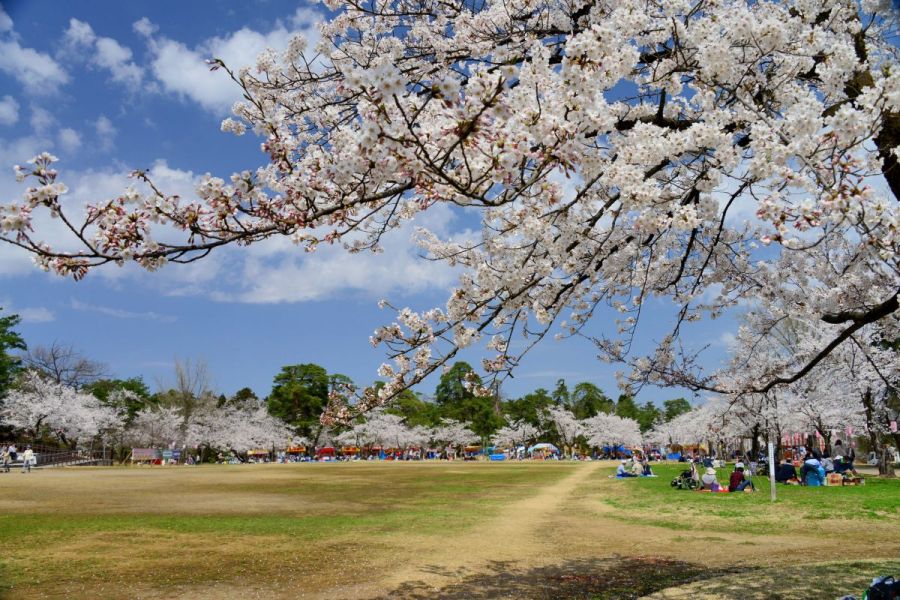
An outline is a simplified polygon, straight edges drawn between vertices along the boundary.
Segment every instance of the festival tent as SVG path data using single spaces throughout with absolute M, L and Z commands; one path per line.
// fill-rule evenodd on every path
M 623 445 L 619 445 L 615 446 L 607 445 L 602 448 L 602 451 L 606 454 L 617 454 L 630 457 L 633 453 L 632 449 L 627 448 Z
M 318 449 L 316 453 L 316 458 L 319 460 L 334 460 L 336 452 L 335 447 L 324 447 Z
M 528 448 L 527 453 L 532 454 L 535 452 L 554 453 L 559 454 L 560 452 L 558 448 L 554 445 L 550 443 L 538 443 Z

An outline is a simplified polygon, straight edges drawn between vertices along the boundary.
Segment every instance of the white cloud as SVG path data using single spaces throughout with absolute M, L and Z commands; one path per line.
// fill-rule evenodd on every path
M 108 150 L 112 148 L 114 144 L 114 140 L 117 133 L 117 130 L 109 118 L 102 114 L 95 122 L 94 125 L 95 131 L 99 141 L 99 146 L 104 150 Z
M 220 58 L 231 68 L 235 70 L 255 64 L 257 56 L 268 48 L 284 50 L 293 34 L 301 33 L 306 37 L 310 47 L 314 46 L 318 39 L 315 23 L 322 18 L 320 14 L 307 9 L 300 9 L 290 18 L 290 29 L 278 21 L 270 32 L 259 32 L 245 27 L 224 37 L 213 37 L 192 48 L 178 41 L 161 36 L 153 37 L 158 28 L 148 20 L 144 18 L 134 24 L 134 29 L 148 39 L 150 49 L 154 56 L 150 68 L 165 91 L 196 102 L 206 109 L 219 115 L 227 113 L 232 105 L 241 98 L 240 88 L 222 71 L 211 72 L 205 60 L 212 58 Z
M 733 332 L 729 331 L 723 331 L 715 342 L 715 344 L 726 348 L 729 352 L 733 351 L 736 347 L 737 341 L 737 337 Z
M 81 147 L 81 137 L 76 130 L 69 128 L 63 128 L 59 133 L 59 144 L 61 149 L 68 153 L 73 153 Z
M 154 35 L 158 31 L 158 27 L 146 17 L 143 17 L 133 24 L 133 30 L 140 35 L 147 37 Z
M 22 47 L 16 39 L 8 41 L 0 41 L 0 70 L 16 79 L 28 93 L 38 95 L 52 94 L 62 85 L 69 81 L 68 75 L 58 63 L 48 55 L 29 48 Z
M 132 61 L 132 51 L 114 39 L 107 37 L 98 37 L 88 23 L 72 18 L 63 38 L 66 55 L 77 58 L 81 56 L 93 66 L 106 70 L 110 73 L 112 80 L 123 85 L 133 92 L 138 91 L 142 85 L 144 69 Z
M 13 21 L 6 12 L 0 4 L 0 32 L 10 31 L 13 27 Z
M 55 117 L 48 111 L 42 108 L 35 106 L 31 106 L 31 113 L 30 124 L 34 132 L 38 134 L 45 134 L 55 122 Z
M 338 245 L 333 246 L 323 245 L 313 253 L 307 253 L 284 238 L 274 238 L 249 249 L 230 250 L 232 256 L 239 252 L 244 254 L 240 277 L 235 279 L 232 290 L 220 289 L 211 294 L 215 300 L 253 303 L 280 303 L 319 300 L 354 293 L 373 299 L 448 288 L 456 279 L 456 271 L 443 263 L 425 260 L 419 256 L 417 247 L 411 240 L 415 226 L 425 226 L 439 235 L 448 236 L 448 225 L 453 219 L 453 210 L 446 205 L 434 205 L 417 224 L 408 223 L 382 237 L 383 253 L 362 252 L 351 254 Z M 455 237 L 467 236 L 469 232 L 463 232 Z
M 88 23 L 72 18 L 68 28 L 64 34 L 63 41 L 68 50 L 79 49 L 86 49 L 93 45 L 96 39 L 96 36 L 92 28 Z
M 19 115 L 19 104 L 12 96 L 6 95 L 0 99 L 0 124 L 5 125 L 12 125 L 17 123 Z
M 120 83 L 134 90 L 139 89 L 143 76 L 143 69 L 131 61 L 132 53 L 130 49 L 121 45 L 113 38 L 102 37 L 97 40 L 96 47 L 96 54 L 93 60 L 95 64 L 110 71 L 113 81 Z
M 155 321 L 169 323 L 177 321 L 177 316 L 162 314 L 151 311 L 133 311 L 84 303 L 72 298 L 71 303 L 71 307 L 76 310 L 88 312 L 92 312 L 119 319 L 131 319 Z
M 27 307 L 17 308 L 7 299 L 0 299 L 0 306 L 5 314 L 15 314 L 19 316 L 23 323 L 43 323 L 55 321 L 55 316 L 53 312 L 44 307 Z
M 109 267 L 99 269 L 90 276 L 101 278 L 114 288 L 136 280 L 167 295 L 200 295 L 227 302 L 258 303 L 280 303 L 319 300 L 349 295 L 375 299 L 449 288 L 456 278 L 456 272 L 445 264 L 421 259 L 417 245 L 410 242 L 415 224 L 408 223 L 383 237 L 384 253 L 349 253 L 341 247 L 324 245 L 315 253 L 307 253 L 284 237 L 276 237 L 248 248 L 224 248 L 190 265 L 170 265 L 151 277 L 136 265 L 130 264 L 122 268 Z M 60 179 L 71 189 L 65 201 L 75 222 L 82 218 L 84 204 L 116 197 L 129 185 L 142 186 L 128 177 L 129 169 L 114 171 L 71 171 L 61 168 Z M 149 171 L 150 178 L 165 193 L 192 199 L 199 176 L 190 171 L 174 168 L 158 160 Z M 54 248 L 71 251 L 77 247 L 72 236 L 58 219 L 50 219 L 43 211 L 36 214 L 35 230 Z M 7 245 L 0 245 L 0 275 L 13 276 L 36 273 L 27 253 Z M 420 216 L 415 225 L 426 227 L 443 237 L 450 236 L 455 213 L 449 206 L 436 205 Z M 142 313 L 131 314 L 125 309 L 81 305 L 76 308 L 126 318 L 152 318 Z M 0 197 L 9 198 L 22 193 L 22 186 L 10 182 L 13 178 L 0 172 Z M 164 229 L 155 233 L 157 241 L 184 240 L 182 232 Z M 456 238 L 470 235 L 464 232 L 453 234 Z
M 53 312 L 43 307 L 25 307 L 27 308 L 17 309 L 17 313 L 21 317 L 23 322 L 28 323 L 38 323 L 51 322 L 55 320 L 55 316 Z

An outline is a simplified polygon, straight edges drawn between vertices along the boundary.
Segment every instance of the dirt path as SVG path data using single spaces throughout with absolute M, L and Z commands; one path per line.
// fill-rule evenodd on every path
M 507 505 L 499 516 L 463 535 L 446 538 L 437 546 L 431 549 L 419 560 L 393 572 L 379 583 L 380 593 L 390 590 L 397 590 L 414 583 L 418 591 L 436 591 L 480 571 L 488 564 L 513 563 L 519 568 L 544 564 L 555 550 L 541 534 L 559 517 L 559 510 L 581 484 L 600 467 L 600 463 L 584 463 L 576 466 L 571 474 L 559 481 L 540 490 L 537 494 Z M 376 590 L 368 586 L 356 590 L 364 597 Z

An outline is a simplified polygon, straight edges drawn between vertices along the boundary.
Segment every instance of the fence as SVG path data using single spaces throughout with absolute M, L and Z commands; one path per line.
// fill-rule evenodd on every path
M 112 466 L 112 460 L 109 451 L 97 451 L 82 449 L 74 450 L 36 444 L 30 444 L 36 458 L 36 464 L 32 464 L 32 468 L 45 468 L 71 466 Z M 14 444 L 17 449 L 17 459 L 11 463 L 11 467 L 22 467 L 22 456 L 27 445 L 13 442 L 0 442 L 0 448 L 4 448 Z

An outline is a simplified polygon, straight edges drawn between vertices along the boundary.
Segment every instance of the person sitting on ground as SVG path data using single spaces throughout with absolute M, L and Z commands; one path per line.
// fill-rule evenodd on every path
M 740 462 L 736 463 L 734 471 L 731 473 L 728 486 L 729 492 L 734 492 L 738 491 L 738 487 L 744 482 L 744 471 L 743 464 Z
M 654 476 L 648 460 L 647 461 L 646 457 L 642 463 L 642 476 Z
M 850 465 L 848 461 L 845 460 L 843 456 L 837 455 L 834 460 L 834 472 L 843 475 L 847 473 L 850 469 Z
M 640 476 L 643 472 L 643 468 L 641 463 L 637 456 L 632 456 L 631 463 L 629 466 L 629 469 L 632 475 L 636 476 Z
M 708 467 L 701 479 L 702 489 L 717 492 L 721 489 L 716 477 L 716 472 L 714 468 Z
M 841 473 L 848 471 L 854 475 L 858 475 L 853 465 L 855 458 L 855 451 L 849 443 L 845 446 L 841 440 L 836 440 L 834 447 L 834 455 L 840 455 L 844 464 L 844 469 Z
M 825 473 L 824 469 L 818 459 L 811 457 L 805 461 L 801 470 L 801 483 L 807 486 L 815 487 L 824 485 Z
M 825 453 L 821 461 L 822 466 L 825 470 L 826 474 L 834 472 L 835 470 L 834 462 L 828 453 Z
M 734 472 L 731 474 L 729 482 L 729 492 L 742 492 L 746 489 L 753 489 L 753 485 L 749 473 L 745 470 L 742 462 L 736 463 Z
M 775 476 L 776 482 L 786 484 L 792 482 L 798 482 L 797 472 L 793 464 L 787 460 L 781 459 L 777 467 Z
M 619 478 L 636 477 L 638 476 L 632 473 L 627 470 L 626 466 L 627 460 L 621 460 L 616 472 L 616 477 Z

